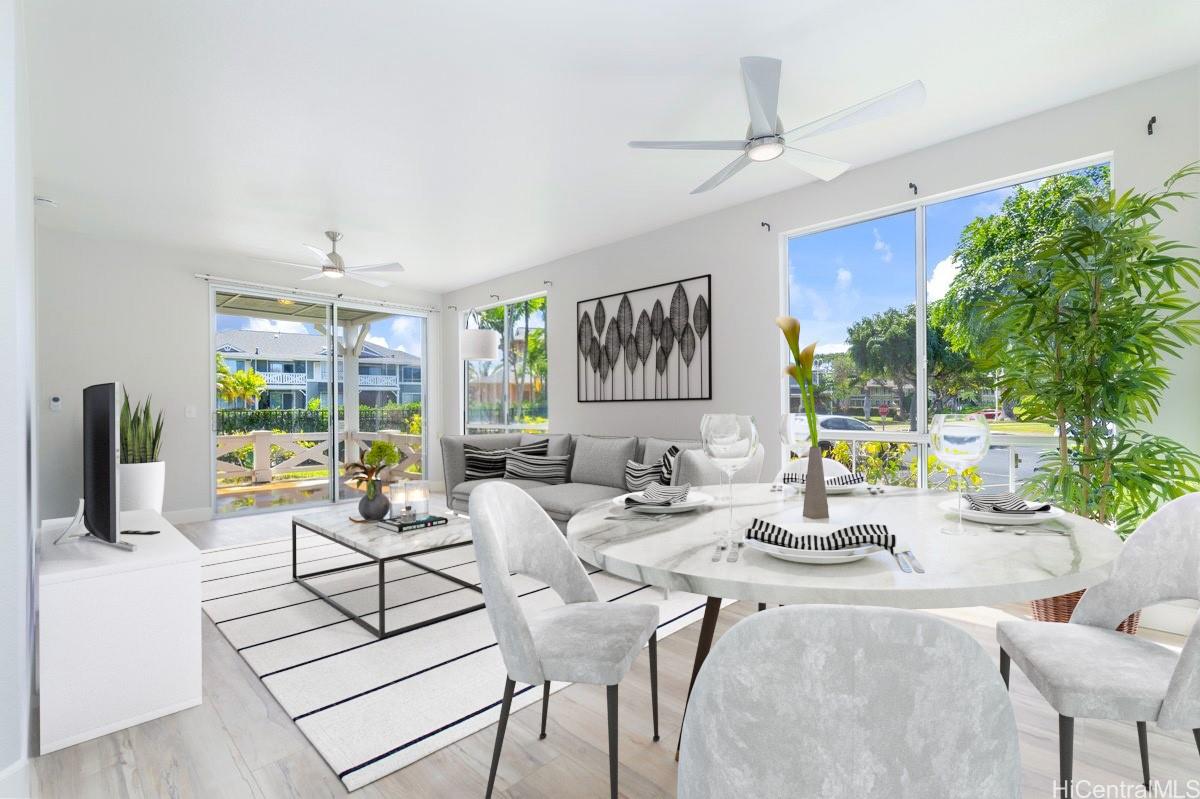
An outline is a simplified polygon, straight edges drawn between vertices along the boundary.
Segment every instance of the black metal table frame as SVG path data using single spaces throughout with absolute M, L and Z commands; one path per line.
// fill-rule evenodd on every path
M 470 540 L 382 558 L 353 545 L 336 539 L 294 517 L 291 524 L 292 534 L 292 578 L 299 584 L 357 624 L 380 639 L 384 639 L 482 609 L 483 603 L 459 609 L 428 619 L 391 630 L 387 630 L 385 615 L 387 610 L 385 597 L 386 577 L 386 563 L 400 561 L 481 594 L 481 587 L 440 570 L 412 560 L 411 558 L 472 544 Z M 372 566 L 372 561 L 378 570 L 378 611 L 379 623 L 376 627 L 323 591 L 310 583 L 308 579 Z M 298 573 L 297 542 L 297 528 L 302 528 L 369 558 L 371 562 L 334 567 L 304 574 Z

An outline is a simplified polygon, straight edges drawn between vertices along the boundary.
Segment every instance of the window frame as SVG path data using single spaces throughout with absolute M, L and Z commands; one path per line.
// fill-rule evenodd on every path
M 914 215 L 916 245 L 914 275 L 915 299 L 916 395 L 923 400 L 916 403 L 917 431 L 873 431 L 829 430 L 821 439 L 854 442 L 904 442 L 918 445 L 918 487 L 928 487 L 927 451 L 929 446 L 928 419 L 928 339 L 926 208 L 945 202 L 1103 164 L 1109 165 L 1110 188 L 1116 184 L 1116 161 L 1114 153 L 1110 151 L 1096 154 L 905 201 L 779 232 L 780 278 L 780 314 L 790 316 L 790 268 L 789 243 L 793 238 L 816 234 L 911 211 Z M 1016 447 L 1045 445 L 1047 436 L 1004 433 L 992 433 L 990 446 L 1006 448 L 1009 454 L 1009 488 L 1015 488 Z M 790 388 L 787 381 L 783 381 L 779 396 L 781 414 L 789 411 Z M 781 339 L 778 343 L 780 369 L 788 364 L 789 353 Z M 781 454 L 781 461 L 787 458 L 787 452 Z
M 468 419 L 470 383 L 469 360 L 463 359 L 462 364 L 462 389 L 460 393 L 462 428 L 464 434 L 495 432 L 523 432 L 536 427 L 540 433 L 548 433 L 550 425 L 549 418 L 549 367 L 550 343 L 548 334 L 550 309 L 549 292 L 545 290 L 496 301 L 485 305 L 473 306 L 462 315 L 459 330 L 468 330 L 472 314 L 503 307 L 505 316 L 501 341 L 503 383 L 502 400 L 502 421 L 495 423 L 473 423 Z M 507 357 L 511 343 L 509 332 L 511 328 L 508 317 L 510 306 L 536 298 L 546 298 L 544 314 L 545 345 L 547 354 L 547 371 L 545 385 L 547 404 L 547 421 L 545 425 L 534 425 L 509 422 L 508 384 L 510 364 Z

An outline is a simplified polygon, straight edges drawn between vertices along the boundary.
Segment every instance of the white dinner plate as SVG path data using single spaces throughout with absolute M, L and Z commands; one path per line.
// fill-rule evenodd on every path
M 816 565 L 833 565 L 854 562 L 882 549 L 877 545 L 866 545 L 840 550 L 802 550 L 774 545 L 748 538 L 745 543 L 749 547 L 781 560 Z
M 662 514 L 668 514 L 688 512 L 711 504 L 716 500 L 713 496 L 701 491 L 690 489 L 686 500 L 665 506 L 643 505 L 629 506 L 628 510 L 641 513 Z M 624 494 L 614 498 L 611 503 L 625 509 L 625 501 L 628 496 L 637 499 L 642 499 L 644 493 L 639 491 Z
M 859 488 L 867 486 L 865 482 L 863 483 L 844 485 L 826 485 L 826 494 L 829 496 L 844 495 L 852 493 Z M 799 484 L 801 493 L 803 493 L 805 484 Z
M 1061 518 L 1066 515 L 1065 511 L 1053 505 L 1049 511 L 1023 514 L 1015 513 L 999 513 L 973 510 L 965 499 L 962 503 L 962 519 L 989 525 L 1004 525 L 1011 526 L 1034 525 Z M 938 508 L 948 514 L 958 514 L 958 499 L 949 499 L 939 504 Z

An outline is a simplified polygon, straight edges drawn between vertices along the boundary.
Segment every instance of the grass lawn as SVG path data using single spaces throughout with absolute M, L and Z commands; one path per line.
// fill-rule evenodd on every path
M 1052 436 L 1055 432 L 1054 427 L 1048 423 L 1011 421 L 994 421 L 990 423 L 990 428 L 993 433 L 1007 434 L 1040 435 Z

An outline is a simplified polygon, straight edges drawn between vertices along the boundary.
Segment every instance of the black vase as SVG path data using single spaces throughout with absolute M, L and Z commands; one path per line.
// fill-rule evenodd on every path
M 377 521 L 386 518 L 389 514 L 391 506 L 390 500 L 384 493 L 381 481 L 377 480 L 371 480 L 368 490 L 374 496 L 366 495 L 359 499 L 358 508 L 359 512 L 363 519 Z

